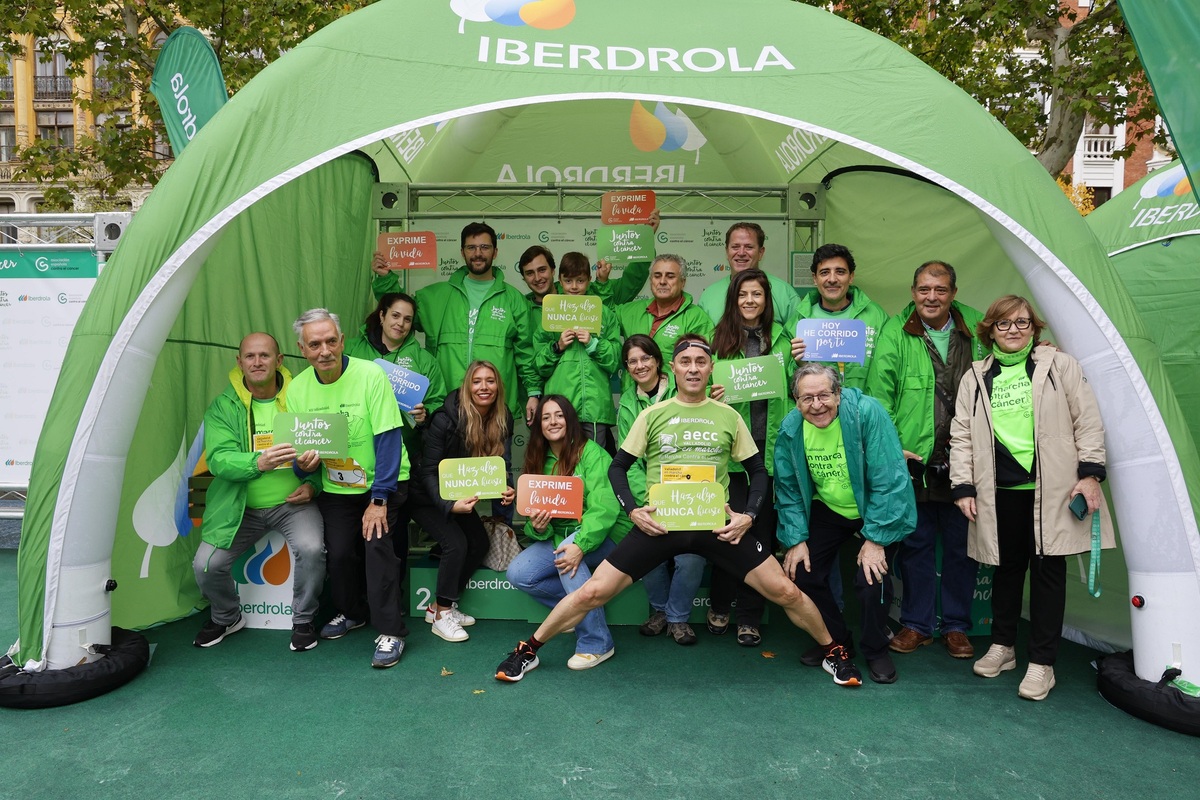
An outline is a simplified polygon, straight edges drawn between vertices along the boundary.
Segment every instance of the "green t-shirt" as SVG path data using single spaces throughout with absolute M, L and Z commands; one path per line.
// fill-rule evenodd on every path
M 320 384 L 312 367 L 305 370 L 292 381 L 287 398 L 289 411 L 296 413 L 342 413 L 347 416 L 349 436 L 349 457 L 345 459 L 323 459 L 323 490 L 337 494 L 360 494 L 368 491 L 374 481 L 375 454 L 373 436 L 403 426 L 403 421 L 389 381 L 381 368 L 372 362 L 349 357 L 345 370 L 338 380 L 330 384 Z M 409 476 L 409 463 L 402 446 L 398 480 L 405 481 Z
M 1000 373 L 993 380 L 991 399 L 992 420 L 995 438 L 1007 448 L 1017 462 L 1027 471 L 1032 471 L 1035 454 L 1035 431 L 1033 411 L 1032 385 L 1023 361 L 1011 366 L 1001 366 Z M 1008 488 L 1034 488 L 1034 484 L 1030 483 Z
M 253 509 L 273 508 L 284 503 L 287 497 L 299 487 L 300 482 L 289 463 L 262 475 L 247 484 L 246 506 Z M 274 399 L 265 401 L 252 398 L 255 432 L 253 448 L 257 453 L 265 450 L 273 445 L 273 421 L 278 409 Z
M 948 329 L 939 331 L 926 328 L 927 334 L 935 346 L 943 362 L 948 362 L 948 355 L 950 339 L 954 329 L 952 327 Z
M 480 281 L 467 276 L 463 281 L 463 286 L 467 296 L 469 306 L 468 315 L 468 325 L 471 332 L 468 336 L 468 342 L 473 344 L 474 338 L 473 333 L 482 304 L 492 289 L 496 279 L 489 281 Z M 468 352 L 467 359 L 468 364 L 473 358 L 472 353 Z
M 696 404 L 685 403 L 676 396 L 646 408 L 635 420 L 620 448 L 630 454 L 646 460 L 647 487 L 664 481 L 664 464 L 667 468 L 666 480 L 695 482 L 716 481 L 724 487 L 728 499 L 728 466 L 731 459 L 740 462 L 755 454 L 757 449 L 742 417 L 731 407 L 707 398 Z
M 804 420 L 802 433 L 807 464 L 815 487 L 815 496 L 833 511 L 848 519 L 859 519 L 860 515 L 854 496 L 847 463 L 840 419 L 836 417 L 829 426 L 821 429 Z

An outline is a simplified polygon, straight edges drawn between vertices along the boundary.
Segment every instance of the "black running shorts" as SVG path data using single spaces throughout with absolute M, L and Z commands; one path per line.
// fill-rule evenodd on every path
M 747 534 L 735 545 L 722 541 L 711 531 L 674 531 L 658 536 L 651 536 L 635 526 L 608 556 L 607 562 L 636 581 L 660 564 L 680 554 L 688 553 L 700 555 L 740 580 L 772 556 L 765 546 Z

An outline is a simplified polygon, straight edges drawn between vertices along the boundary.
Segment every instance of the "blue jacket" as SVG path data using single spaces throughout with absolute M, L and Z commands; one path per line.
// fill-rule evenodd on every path
M 855 389 L 843 389 L 838 414 L 841 423 L 847 466 L 856 505 L 864 523 L 862 534 L 869 541 L 884 546 L 898 542 L 912 532 L 916 524 L 916 506 L 912 483 L 894 426 L 880 402 Z M 814 493 L 803 442 L 803 417 L 798 409 L 793 409 L 783 421 L 776 443 L 775 456 L 775 492 L 779 517 L 778 540 L 788 549 L 808 539 L 810 514 Z

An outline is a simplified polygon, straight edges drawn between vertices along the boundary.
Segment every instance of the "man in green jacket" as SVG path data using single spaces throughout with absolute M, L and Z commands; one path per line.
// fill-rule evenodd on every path
M 751 222 L 736 222 L 728 229 L 725 238 L 727 263 L 730 269 L 730 275 L 709 286 L 701 295 L 698 305 L 705 311 L 714 325 L 719 322 L 724 312 L 726 298 L 732 275 L 747 269 L 762 269 L 759 265 L 765 254 L 766 233 L 759 224 Z M 797 292 L 789 283 L 767 272 L 776 319 L 782 323 L 792 317 L 797 299 Z
M 974 331 L 983 314 L 956 301 L 956 272 L 948 263 L 929 260 L 915 271 L 912 289 L 913 302 L 886 323 L 878 339 L 867 381 L 866 393 L 879 400 L 895 424 L 912 475 L 917 502 L 917 522 L 914 531 L 901 545 L 898 560 L 903 583 L 900 620 L 902 627 L 889 645 L 894 652 L 908 653 L 930 643 L 935 626 L 935 599 L 940 572 L 941 634 L 948 651 L 955 658 L 972 658 L 975 652 L 966 634 L 972 623 L 970 609 L 976 583 L 977 563 L 967 555 L 968 522 L 951 500 L 949 476 L 950 429 L 960 379 L 983 354 Z M 942 540 L 941 570 L 936 566 L 936 546 L 938 535 Z
M 685 262 L 680 255 L 662 254 L 656 257 L 651 267 L 650 283 L 653 298 L 649 304 L 637 300 L 618 306 L 616 310 L 623 338 L 639 333 L 651 336 L 664 354 L 673 352 L 676 342 L 685 334 L 696 334 L 711 339 L 713 324 L 707 314 L 692 302 L 692 297 L 684 292 L 686 280 Z
M 493 265 L 498 253 L 496 232 L 487 223 L 471 222 L 461 232 L 461 252 L 466 264 L 445 281 L 417 290 L 417 327 L 425 333 L 426 346 L 437 360 L 449 389 L 460 387 L 469 364 L 475 360 L 489 360 L 499 369 L 505 386 L 508 408 L 514 417 L 521 416 L 529 423 L 541 393 L 542 383 L 533 366 L 532 335 L 528 300 L 494 271 Z
M 780 541 L 787 549 L 784 570 L 818 607 L 834 641 L 851 650 L 850 632 L 829 585 L 829 573 L 843 544 L 860 534 L 864 542 L 858 552 L 855 585 L 862 612 L 860 642 L 873 682 L 895 683 L 897 671 L 888 652 L 889 634 L 887 621 L 893 593 L 887 563 L 916 522 L 916 507 L 911 482 L 895 429 L 880 403 L 853 388 L 843 390 L 838 372 L 823 364 L 807 364 L 797 371 L 793 384 L 798 406 L 784 419 L 775 448 L 775 479 Z M 828 649 L 819 645 L 802 654 L 801 661 L 813 667 L 824 662 Z
M 311 501 L 319 488 L 319 479 L 303 481 L 290 468 L 297 454 L 291 444 L 272 444 L 275 413 L 287 411 L 286 397 L 291 381 L 275 338 L 266 333 L 251 333 L 241 341 L 235 367 L 229 374 L 229 385 L 209 406 L 204 417 L 205 460 L 214 478 L 207 492 L 201 530 L 202 542 L 192 562 L 197 583 L 210 605 L 211 618 L 194 640 L 194 646 L 209 648 L 246 625 L 230 568 L 241 555 L 271 531 L 277 531 L 285 538 L 293 558 L 293 632 L 289 646 L 292 651 L 309 651 L 319 643 L 313 623 L 325 574 L 326 557 L 321 513 Z
M 807 319 L 859 319 L 865 323 L 865 359 L 863 363 L 830 363 L 831 367 L 838 370 L 845 388 L 864 389 L 877 338 L 888 318 L 886 311 L 866 295 L 860 288 L 853 285 L 856 263 L 850 250 L 842 244 L 828 243 L 818 248 L 813 256 L 811 268 L 815 286 L 798 299 L 794 315 L 785 323 L 792 337 L 791 346 L 792 357 L 797 361 L 802 360 L 806 349 L 804 340 L 796 335 L 798 322 Z

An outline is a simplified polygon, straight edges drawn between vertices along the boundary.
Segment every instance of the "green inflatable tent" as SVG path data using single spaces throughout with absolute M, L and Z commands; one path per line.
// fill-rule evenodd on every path
M 140 627 L 189 614 L 197 604 L 182 482 L 195 458 L 195 434 L 245 332 L 264 329 L 291 343 L 290 324 L 302 309 L 324 305 L 354 321 L 368 310 L 370 257 L 387 184 L 406 184 L 452 218 L 485 217 L 499 228 L 524 215 L 558 223 L 578 191 L 604 185 L 651 186 L 682 215 L 710 216 L 720 234 L 730 217 L 764 215 L 763 187 L 785 198 L 782 218 L 796 238 L 771 243 L 770 270 L 789 278 L 788 251 L 803 252 L 813 239 L 848 243 L 861 264 L 856 282 L 893 313 L 904 304 L 914 267 L 934 257 L 959 267 L 961 300 L 980 307 L 1009 290 L 1029 294 L 1052 324 L 1055 342 L 1079 358 L 1099 396 L 1108 431 L 1110 488 L 1136 590 L 1158 597 L 1134 621 L 1140 675 L 1154 677 L 1172 657 L 1170 642 L 1200 643 L 1194 609 L 1200 606 L 1200 546 L 1194 512 L 1200 465 L 1153 343 L 1126 291 L 1085 224 L 1031 155 L 972 99 L 897 46 L 823 11 L 784 0 L 668 0 L 651 5 L 637 0 L 383 0 L 320 31 L 251 81 L 199 132 L 141 209 L 100 278 L 74 333 L 36 454 L 19 559 L 20 639 L 12 658 L 29 671 L 54 670 L 98 657 L 80 644 L 107 642 L 111 626 Z M 1184 676 L 1200 683 L 1200 666 L 1187 662 Z M 820 206 L 818 223 L 802 227 L 807 211 Z M 518 254 L 502 240 L 506 264 Z M 668 245 L 672 212 L 664 209 Z
M 1200 210 L 1181 161 L 1176 161 L 1146 176 L 1088 215 L 1087 222 L 1107 252 L 1118 276 L 1124 283 L 1146 327 L 1157 344 L 1170 383 L 1184 413 L 1194 441 L 1200 440 L 1200 316 L 1195 311 L 1200 302 Z

